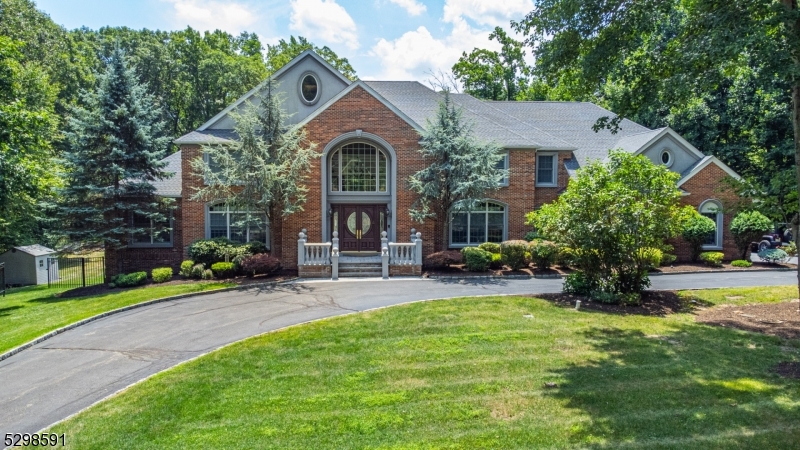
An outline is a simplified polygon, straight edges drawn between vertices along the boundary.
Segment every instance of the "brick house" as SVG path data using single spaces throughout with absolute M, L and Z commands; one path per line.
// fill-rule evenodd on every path
M 404 185 L 409 176 L 426 166 L 419 153 L 420 132 L 437 110 L 441 95 L 417 82 L 350 81 L 312 51 L 306 51 L 273 75 L 284 97 L 284 107 L 291 116 L 289 122 L 305 126 L 309 139 L 317 144 L 322 157 L 314 162 L 308 185 L 310 190 L 305 210 L 286 218 L 280 227 L 270 227 L 264 218 L 245 227 L 236 227 L 236 213 L 223 203 L 206 203 L 190 200 L 193 189 L 204 181 L 192 174 L 190 160 L 202 157 L 201 145 L 230 142 L 234 125 L 229 113 L 253 98 L 258 86 L 194 131 L 174 140 L 181 150 L 165 159 L 174 177 L 155 184 L 160 195 L 176 198 L 178 209 L 174 212 L 171 235 L 133 243 L 124 252 L 109 256 L 109 268 L 121 267 L 126 271 L 169 265 L 177 268 L 186 255 L 189 244 L 198 239 L 222 236 L 243 242 L 251 240 L 270 241 L 268 233 L 273 232 L 277 248 L 271 250 L 282 259 L 285 268 L 298 266 L 298 232 L 305 228 L 308 242 L 331 242 L 334 231 L 338 232 L 340 251 L 379 255 L 383 230 L 388 241 L 408 243 L 412 227 L 423 234 L 423 255 L 434 251 L 433 222 L 414 223 L 407 212 L 416 198 Z M 529 229 L 524 223 L 524 214 L 554 200 L 565 188 L 570 178 L 591 160 L 606 159 L 609 149 L 620 148 L 631 153 L 640 154 L 682 175 L 678 187 L 685 193 L 681 201 L 715 220 L 719 231 L 707 241 L 706 249 L 723 251 L 728 259 L 736 258 L 736 250 L 728 228 L 731 216 L 722 212 L 722 205 L 735 194 L 724 190 L 723 178 L 739 176 L 717 158 L 702 153 L 670 128 L 652 130 L 628 120 L 622 121 L 619 133 L 593 132 L 592 125 L 602 116 L 614 116 L 609 111 L 588 102 L 485 102 L 466 94 L 453 94 L 453 101 L 461 107 L 479 139 L 498 142 L 504 150 L 502 166 L 511 172 L 501 188 L 484 201 L 477 212 L 455 214 L 447 245 L 452 248 L 522 238 Z M 688 246 L 676 240 L 676 252 L 681 259 L 688 258 Z

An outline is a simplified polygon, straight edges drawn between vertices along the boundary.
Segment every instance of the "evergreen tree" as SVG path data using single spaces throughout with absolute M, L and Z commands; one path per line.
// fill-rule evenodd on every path
M 162 132 L 164 125 L 159 119 L 161 114 L 153 99 L 137 81 L 133 70 L 127 67 L 123 52 L 117 47 L 108 62 L 105 73 L 99 76 L 97 90 L 83 93 L 84 107 L 75 107 L 66 131 L 67 147 L 64 157 L 64 188 L 58 191 L 62 198 L 57 215 L 69 240 L 81 246 L 105 245 L 107 251 L 117 250 L 126 246 L 130 237 L 149 235 L 153 230 L 134 226 L 132 219 L 135 214 L 149 219 L 155 223 L 166 223 L 169 204 L 166 199 L 159 199 L 151 182 L 172 175 L 163 171 L 166 163 L 162 162 L 170 141 Z
M 434 122 L 428 120 L 426 128 L 422 135 L 420 153 L 430 165 L 409 177 L 409 189 L 420 195 L 410 211 L 413 220 L 421 222 L 428 218 L 435 218 L 434 233 L 434 244 L 438 251 L 447 249 L 449 240 L 448 235 L 451 219 L 451 212 L 469 210 L 489 192 L 497 189 L 504 178 L 508 175 L 507 170 L 499 170 L 496 165 L 503 157 L 500 146 L 492 143 L 478 143 L 473 136 L 471 125 L 464 121 L 462 111 L 453 104 L 449 92 L 445 90 Z
M 282 108 L 282 99 L 275 92 L 274 80 L 269 80 L 257 95 L 258 104 L 247 102 L 240 113 L 231 113 L 235 123 L 234 129 L 239 138 L 231 145 L 207 145 L 202 148 L 208 159 L 198 158 L 191 162 L 196 175 L 205 178 L 205 185 L 193 193 L 192 200 L 213 201 L 224 201 L 243 211 L 259 211 L 265 214 L 270 225 L 270 248 L 274 256 L 280 257 L 281 225 L 283 218 L 302 210 L 306 201 L 308 189 L 306 184 L 312 161 L 321 155 L 316 151 L 316 144 L 308 142 L 305 130 L 295 126 L 288 127 L 284 124 L 285 114 Z M 236 214 L 245 221 L 252 221 L 252 218 Z M 237 226 L 244 226 L 248 223 L 237 223 Z

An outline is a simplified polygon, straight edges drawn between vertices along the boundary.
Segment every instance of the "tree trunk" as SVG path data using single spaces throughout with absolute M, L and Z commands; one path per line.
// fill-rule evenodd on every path
M 795 166 L 797 180 L 798 192 L 800 192 L 800 80 L 795 80 L 793 87 L 792 98 L 793 121 L 795 152 Z M 800 295 L 800 264 L 797 265 L 798 287 L 798 295 Z M 793 224 L 795 242 L 798 242 L 798 238 L 800 238 L 797 233 L 798 227 Z M 797 28 L 793 31 L 796 33 L 800 33 L 800 32 Z M 800 198 L 798 201 L 798 206 L 800 209 Z

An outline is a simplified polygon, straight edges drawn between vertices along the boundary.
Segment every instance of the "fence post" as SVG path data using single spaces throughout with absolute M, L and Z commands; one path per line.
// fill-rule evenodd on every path
M 332 271 L 331 269 L 332 275 L 332 280 L 334 281 L 338 280 L 339 262 L 339 256 L 340 252 L 338 247 L 332 248 L 331 259 Z
M 86 287 L 86 279 L 85 262 L 85 258 L 82 257 L 81 259 L 81 263 L 82 283 L 82 287 Z
M 415 244 L 415 265 L 422 265 L 422 244 L 421 233 L 417 232 L 415 236 L 416 238 L 414 242 Z
M 306 240 L 306 234 L 305 236 L 306 229 L 301 229 L 303 230 L 299 233 L 298 246 L 298 266 L 304 265 L 305 244 Z

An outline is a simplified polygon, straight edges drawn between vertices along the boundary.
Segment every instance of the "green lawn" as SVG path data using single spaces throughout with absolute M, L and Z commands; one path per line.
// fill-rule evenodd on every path
M 161 374 L 55 427 L 52 431 L 65 434 L 71 448 L 277 448 L 379 448 L 384 449 L 487 448 L 794 448 L 800 440 L 800 381 L 780 378 L 770 371 L 780 361 L 800 361 L 800 342 L 695 323 L 692 314 L 677 314 L 664 318 L 609 314 L 557 307 L 543 300 L 521 297 L 492 297 L 418 303 L 320 321 L 244 341 Z M 797 297 L 793 287 L 692 292 L 683 295 L 698 302 L 721 303 L 726 296 L 772 301 Z
M 109 294 L 74 298 L 60 298 L 55 295 L 67 289 L 47 288 L 47 286 L 35 286 L 8 290 L 5 297 L 0 297 L 0 354 L 51 331 L 89 317 L 118 308 L 146 301 L 184 293 L 197 292 L 231 286 L 231 283 L 209 282 L 199 282 L 194 284 L 153 285 L 132 289 L 113 291 Z

